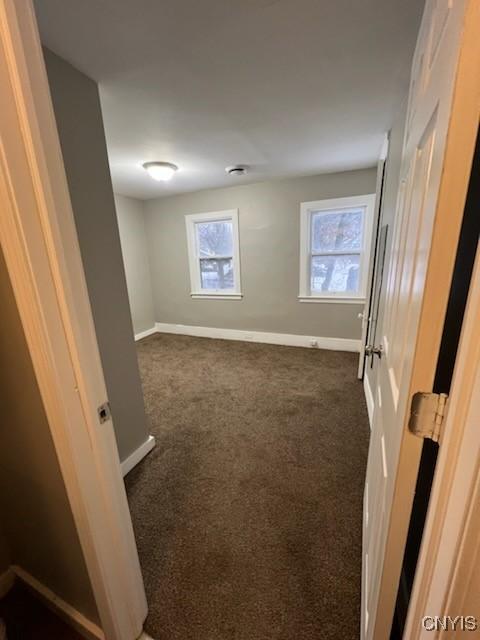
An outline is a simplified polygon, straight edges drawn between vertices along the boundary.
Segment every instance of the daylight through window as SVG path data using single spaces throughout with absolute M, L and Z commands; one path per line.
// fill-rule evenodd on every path
M 217 296 L 221 297 L 240 296 L 240 281 L 238 251 L 238 214 L 237 210 L 186 216 L 187 232 L 189 254 L 192 296 L 205 297 Z
M 201 288 L 208 290 L 230 290 L 234 288 L 233 258 L 233 227 L 231 219 L 221 221 L 199 222 L 195 223 L 201 279 Z
M 349 293 L 359 294 L 359 273 L 365 208 L 358 208 L 349 210 L 318 212 L 313 212 L 311 218 L 311 254 L 310 275 L 312 292 Z
M 334 200 L 302 204 L 302 245 L 301 286 L 300 297 L 321 298 L 365 298 L 366 270 L 368 266 L 368 252 L 370 243 L 366 233 L 371 233 L 371 213 L 373 209 L 373 201 L 369 195 L 355 199 L 345 198 Z M 348 201 L 353 203 L 348 207 Z

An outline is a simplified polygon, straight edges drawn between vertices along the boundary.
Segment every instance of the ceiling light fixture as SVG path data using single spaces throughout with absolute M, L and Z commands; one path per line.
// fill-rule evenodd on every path
M 159 181 L 169 181 L 173 176 L 178 169 L 178 167 L 174 164 L 166 162 L 158 162 L 147 162 L 142 165 L 143 167 L 154 180 Z

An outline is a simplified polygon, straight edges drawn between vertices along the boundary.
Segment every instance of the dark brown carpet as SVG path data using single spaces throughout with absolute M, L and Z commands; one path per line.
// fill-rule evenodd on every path
M 356 380 L 357 354 L 157 334 L 137 344 L 150 428 L 158 441 L 155 450 L 128 475 L 126 482 L 149 604 L 146 631 L 158 640 L 356 640 L 359 636 L 361 561 L 362 499 L 368 440 L 368 423 L 361 382 Z

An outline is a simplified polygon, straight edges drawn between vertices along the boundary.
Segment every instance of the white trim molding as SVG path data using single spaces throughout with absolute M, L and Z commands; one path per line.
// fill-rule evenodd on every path
M 384 134 L 384 137 L 381 148 L 379 158 L 380 161 L 386 161 L 388 154 L 390 142 L 390 133 L 389 131 Z
M 240 294 L 216 294 L 212 295 L 204 293 L 191 293 L 191 298 L 194 300 L 204 299 L 227 300 L 240 300 L 243 298 L 243 294 L 239 293 Z
M 149 435 L 146 441 L 143 443 L 128 456 L 125 460 L 121 462 L 122 473 L 124 477 L 155 447 L 155 439 L 153 435 Z M 157 330 L 148 334 L 150 335 Z
M 151 328 L 135 334 L 134 337 L 135 341 L 138 341 L 153 334 L 157 332 L 157 331 L 155 326 L 151 327 Z
M 315 295 L 303 297 L 304 296 L 298 296 L 299 302 L 304 303 L 325 303 L 344 304 L 357 305 L 361 306 L 365 305 L 365 298 L 348 298 L 337 296 L 339 297 L 326 297 Z
M 60 618 L 81 635 L 88 640 L 105 640 L 105 635 L 100 627 L 89 619 L 83 614 L 66 602 L 29 573 L 19 566 L 13 565 L 11 568 L 13 575 L 17 577 L 36 593 L 46 606 L 50 609 Z
M 186 215 L 185 219 L 191 288 L 191 299 L 223 299 L 242 300 L 240 268 L 239 233 L 238 209 Z M 227 255 L 207 255 L 201 256 L 196 226 L 200 223 L 207 223 L 209 222 L 227 222 L 232 224 L 232 252 Z M 233 289 L 202 289 L 202 283 L 200 263 L 202 259 L 232 259 L 233 267 Z
M 0 576 L 0 599 L 2 599 L 9 591 L 13 585 L 15 577 L 15 575 L 12 569 L 8 567 Z
M 353 352 L 360 352 L 360 340 L 354 339 L 312 336 L 255 331 L 240 330 L 164 323 L 156 323 L 156 328 L 159 333 L 164 333 L 229 340 L 252 342 L 288 346 L 312 348 Z
M 301 203 L 300 214 L 300 263 L 299 302 L 311 301 L 320 302 L 347 302 L 361 304 L 365 302 L 368 280 L 368 268 L 370 256 L 376 195 L 372 194 L 344 197 Z M 333 212 L 351 208 L 364 209 L 362 241 L 362 246 L 357 250 L 332 251 L 330 255 L 347 254 L 358 254 L 360 262 L 359 269 L 360 280 L 358 292 L 350 294 L 343 292 L 330 292 L 312 293 L 311 286 L 311 263 L 312 255 L 318 255 L 312 252 L 312 214 Z M 321 255 L 330 254 L 329 250 L 317 254 Z

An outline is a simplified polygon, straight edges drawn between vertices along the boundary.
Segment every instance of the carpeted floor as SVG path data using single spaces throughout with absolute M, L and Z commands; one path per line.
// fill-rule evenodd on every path
M 148 418 L 158 444 L 151 454 L 127 476 L 126 483 L 149 604 L 146 631 L 157 640 L 353 640 L 359 638 L 361 559 L 362 500 L 369 430 L 362 386 L 356 379 L 357 354 L 158 334 L 139 342 L 138 353 Z

